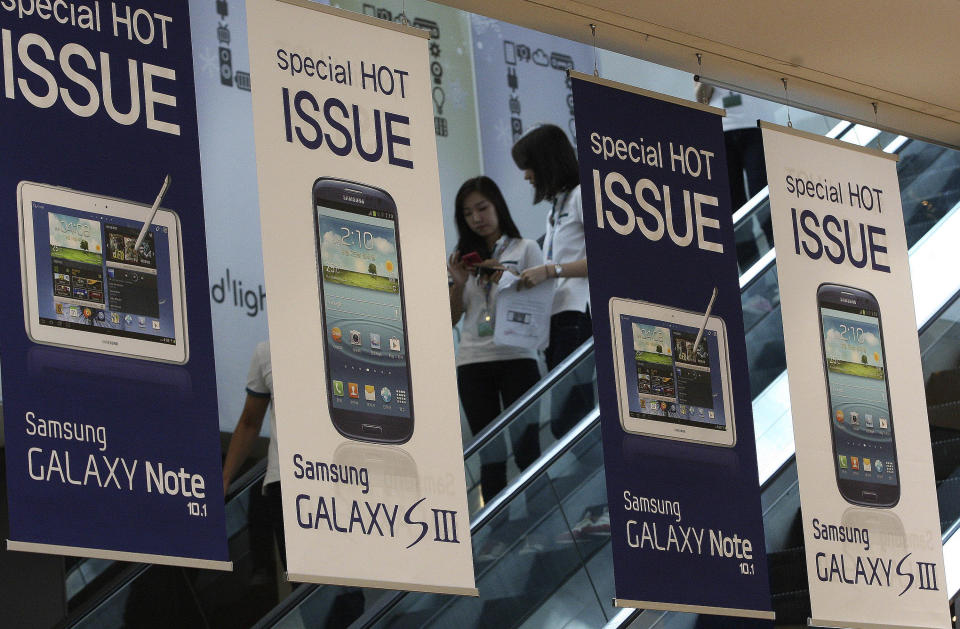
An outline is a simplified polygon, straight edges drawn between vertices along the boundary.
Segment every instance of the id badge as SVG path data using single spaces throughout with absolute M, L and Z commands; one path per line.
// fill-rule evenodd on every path
M 484 308 L 479 314 L 477 326 L 477 333 L 479 337 L 483 337 L 492 336 L 494 333 L 494 319 L 492 314 L 488 309 Z
M 726 96 L 722 99 L 722 104 L 723 108 L 728 109 L 736 107 L 742 105 L 742 98 L 740 94 L 731 93 Z

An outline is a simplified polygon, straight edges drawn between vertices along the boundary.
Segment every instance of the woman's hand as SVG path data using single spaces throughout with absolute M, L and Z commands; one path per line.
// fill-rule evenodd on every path
M 531 288 L 550 278 L 548 266 L 546 265 L 540 265 L 525 269 L 521 274 L 519 286 L 521 288 Z
M 455 250 L 448 259 L 447 264 L 448 272 L 456 286 L 462 287 L 466 282 L 469 276 L 470 271 L 467 266 L 463 261 L 458 250 Z

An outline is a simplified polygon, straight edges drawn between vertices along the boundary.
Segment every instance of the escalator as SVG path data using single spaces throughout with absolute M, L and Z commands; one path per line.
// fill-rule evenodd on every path
M 485 623 L 521 618 L 534 625 L 578 617 L 591 626 L 603 625 L 612 589 L 612 569 L 604 526 L 605 493 L 599 440 L 593 403 L 593 349 L 586 345 L 476 438 L 464 453 L 470 508 L 474 516 L 474 548 L 478 583 L 484 598 L 467 615 L 452 597 L 411 595 L 373 590 L 361 591 L 366 623 L 384 615 L 381 625 L 407 607 L 412 624 L 483 617 Z M 767 462 L 761 461 L 761 478 L 768 478 L 792 453 L 792 432 L 788 419 L 764 425 L 768 415 L 782 420 L 784 413 L 766 412 L 771 389 L 784 370 L 783 348 L 770 345 L 780 333 L 779 303 L 773 253 L 763 227 L 769 216 L 769 207 L 760 195 L 735 216 L 738 242 L 753 238 L 756 245 L 741 281 L 752 387 L 759 403 L 754 403 L 759 451 L 762 438 L 782 442 Z M 125 610 L 132 608 L 130 595 L 161 572 L 172 573 L 158 581 L 184 593 L 188 608 L 181 617 L 203 624 L 230 626 L 229 618 L 237 616 L 235 600 L 253 600 L 241 564 L 238 576 L 154 566 L 129 566 L 106 587 L 93 581 L 99 591 L 67 618 L 66 626 L 118 626 Z M 912 245 L 953 205 L 949 191 L 956 188 L 957 156 L 946 149 L 891 138 L 899 152 L 905 216 Z M 509 488 L 490 504 L 483 504 L 479 490 L 479 461 L 504 451 L 505 436 L 523 432 L 530 425 L 538 428 L 544 455 L 536 462 L 508 460 Z M 262 626 L 323 626 L 345 599 L 359 592 L 333 587 L 299 586 L 286 604 L 263 619 Z M 232 552 L 245 546 L 251 486 L 227 504 Z M 516 574 L 527 574 L 522 584 L 516 581 Z M 234 626 L 245 626 L 238 617 Z

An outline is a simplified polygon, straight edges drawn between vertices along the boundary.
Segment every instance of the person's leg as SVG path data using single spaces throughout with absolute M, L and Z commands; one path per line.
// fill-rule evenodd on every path
M 767 183 L 767 178 L 763 148 L 762 133 L 759 128 L 744 129 L 741 143 L 742 147 L 743 167 L 746 174 L 747 184 L 750 197 L 755 196 Z M 768 212 L 761 221 L 761 228 L 767 240 L 769 246 L 773 246 L 773 238 L 771 216 Z
M 496 363 L 471 363 L 457 368 L 458 387 L 462 406 L 474 437 L 478 435 L 501 411 L 497 378 Z M 497 494 L 506 486 L 506 446 L 502 437 L 498 437 L 483 447 L 480 452 L 481 468 L 480 472 L 481 494 L 485 502 Z
M 272 482 L 264 487 L 264 492 L 270 515 L 270 519 L 274 534 L 277 544 L 280 557 L 285 571 L 287 570 L 287 560 L 285 552 L 285 544 L 283 515 L 281 497 L 280 482 Z
M 546 359 L 548 370 L 553 370 L 560 362 L 581 345 L 584 341 L 592 336 L 592 325 L 590 316 L 587 312 L 565 311 L 552 315 L 550 326 L 550 338 L 546 353 Z
M 727 169 L 731 198 L 731 211 L 735 212 L 747 201 L 743 175 L 744 167 L 742 157 L 741 135 L 739 130 L 724 132 L 724 138 L 727 162 Z
M 554 352 L 547 355 L 548 366 L 551 370 L 585 341 L 592 336 L 592 324 L 590 314 L 586 312 L 566 311 L 554 315 L 551 320 L 551 345 L 548 349 Z M 592 408 L 594 403 L 592 383 L 575 383 L 569 379 L 563 391 L 555 391 L 552 397 L 551 430 L 556 439 L 561 437 Z
M 540 378 L 539 368 L 535 359 L 518 359 L 500 362 L 501 367 L 500 392 L 504 408 L 508 407 L 530 389 Z M 523 417 L 513 421 L 509 429 L 515 462 L 520 470 L 524 469 L 539 457 L 541 452 L 539 436 L 539 413 L 527 411 Z
M 740 145 L 742 168 L 745 173 L 749 198 L 753 197 L 767 184 L 767 180 L 763 147 L 762 133 L 759 128 L 740 129 Z

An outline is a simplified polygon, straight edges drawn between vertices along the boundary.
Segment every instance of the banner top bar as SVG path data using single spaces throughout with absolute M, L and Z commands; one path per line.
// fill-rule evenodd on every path
M 762 129 L 767 129 L 819 142 L 833 146 L 856 151 L 877 157 L 881 157 L 895 161 L 899 161 L 899 155 L 895 153 L 887 153 L 881 150 L 853 144 L 837 139 L 827 137 L 761 120 L 758 120 L 758 126 Z
M 334 7 L 320 4 L 309 0 L 278 0 L 276 1 L 307 9 L 325 13 L 336 16 L 412 35 L 428 39 L 430 38 L 429 32 L 423 29 L 415 28 L 411 26 L 405 26 L 397 23 Z
M 726 116 L 725 109 L 713 107 L 705 104 L 651 91 L 631 85 L 597 77 L 572 70 L 568 70 L 568 74 L 571 78 L 585 81 L 644 96 L 655 99 L 721 116 Z M 280 0 L 283 1 L 292 1 L 290 0 Z

